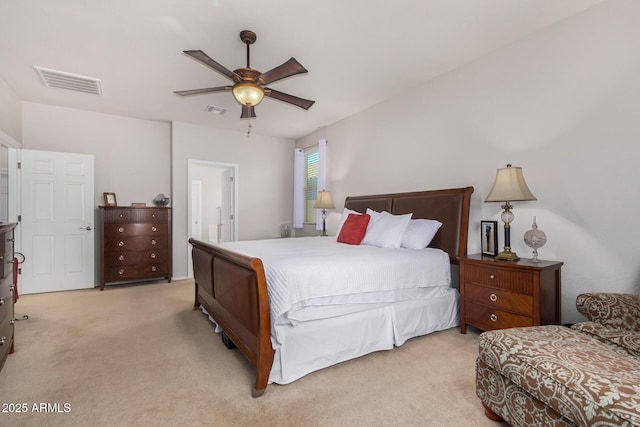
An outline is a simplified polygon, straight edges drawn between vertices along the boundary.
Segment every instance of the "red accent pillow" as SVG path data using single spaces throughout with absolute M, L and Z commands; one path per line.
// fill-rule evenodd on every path
M 360 244 L 364 237 L 371 217 L 367 214 L 349 214 L 341 229 L 337 239 L 338 242 L 356 245 L 360 245 Z

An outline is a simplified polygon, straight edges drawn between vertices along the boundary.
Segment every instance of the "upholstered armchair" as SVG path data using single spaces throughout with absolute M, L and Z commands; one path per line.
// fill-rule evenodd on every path
M 576 302 L 577 310 L 589 320 L 569 327 L 551 325 L 491 331 L 481 334 L 476 374 L 476 393 L 482 402 L 488 417 L 497 420 L 502 419 L 514 426 L 549 425 L 572 426 L 640 426 L 640 295 L 605 293 L 579 294 Z

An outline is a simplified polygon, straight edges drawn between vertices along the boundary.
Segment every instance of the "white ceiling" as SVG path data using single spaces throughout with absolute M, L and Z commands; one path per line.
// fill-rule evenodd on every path
M 22 100 L 152 120 L 185 122 L 245 132 L 248 122 L 239 119 L 241 108 L 228 92 L 180 98 L 172 91 L 228 85 L 230 80 L 184 55 L 181 50 L 200 49 L 231 70 L 246 66 L 246 48 L 239 38 L 239 31 L 247 29 L 257 32 L 257 41 L 251 48 L 251 67 L 265 72 L 294 56 L 310 73 L 273 83 L 274 89 L 317 102 L 307 111 L 266 97 L 256 108 L 257 119 L 252 120 L 253 133 L 294 139 L 333 123 L 560 20 L 593 6 L 603 0 L 376 0 L 130 0 L 0 0 L 0 75 Z M 102 96 L 45 87 L 35 72 L 33 65 L 101 79 L 103 91 Z M 217 116 L 203 111 L 209 105 L 231 108 L 225 115 Z

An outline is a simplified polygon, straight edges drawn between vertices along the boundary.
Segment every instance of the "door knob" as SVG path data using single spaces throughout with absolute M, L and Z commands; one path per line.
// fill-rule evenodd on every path
M 85 226 L 87 227 L 80 227 L 80 229 L 85 229 L 83 230 L 91 231 L 92 229 L 93 228 L 89 225 Z

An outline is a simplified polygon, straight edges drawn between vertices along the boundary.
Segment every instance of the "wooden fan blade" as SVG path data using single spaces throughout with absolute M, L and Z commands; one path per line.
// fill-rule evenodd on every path
M 250 106 L 244 105 L 242 107 L 242 113 L 240 118 L 254 118 L 256 117 L 255 113 L 255 109 L 254 106 Z
M 182 52 L 188 55 L 194 59 L 220 73 L 232 80 L 237 82 L 242 80 L 240 76 L 228 69 L 211 58 L 202 51 L 200 50 L 186 50 Z
M 316 101 L 308 100 L 291 95 L 268 88 L 265 88 L 265 96 L 285 102 L 289 103 L 304 109 L 308 110 Z
M 309 72 L 293 57 L 284 63 L 262 74 L 259 79 L 262 84 L 268 84 L 291 76 Z
M 175 94 L 182 96 L 200 95 L 203 94 L 218 92 L 229 90 L 231 90 L 232 86 L 220 86 L 222 87 L 217 87 L 197 89 L 192 90 L 174 91 Z

